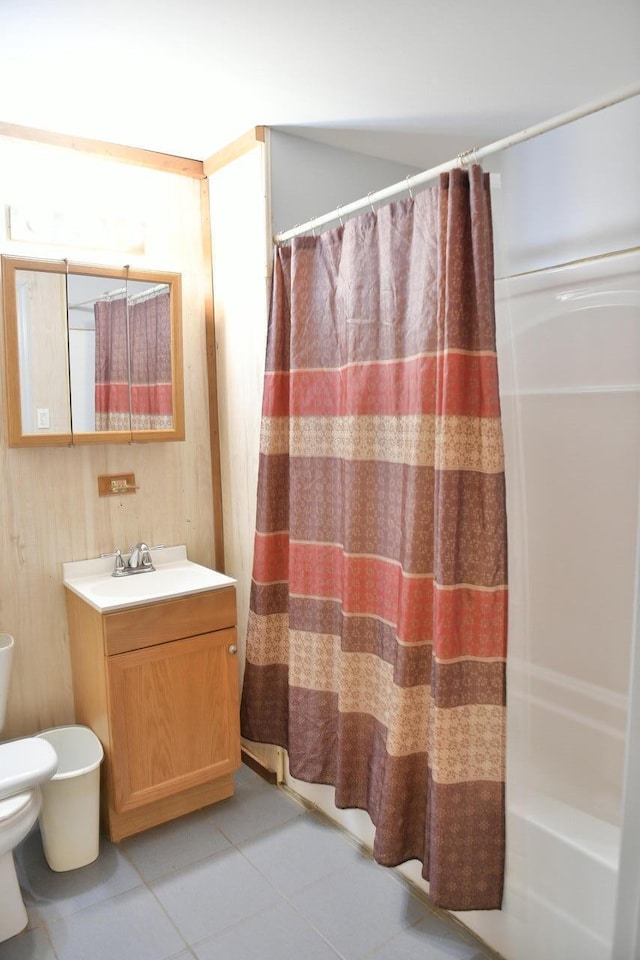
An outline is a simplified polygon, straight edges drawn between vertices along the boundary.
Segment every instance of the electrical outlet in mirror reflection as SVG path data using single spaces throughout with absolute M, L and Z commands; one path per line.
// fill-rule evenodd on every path
M 36 408 L 36 421 L 38 429 L 50 429 L 50 413 L 49 408 Z

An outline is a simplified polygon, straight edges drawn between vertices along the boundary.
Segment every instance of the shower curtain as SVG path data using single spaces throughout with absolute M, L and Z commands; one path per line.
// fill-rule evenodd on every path
M 130 430 L 129 365 L 128 348 L 127 311 L 126 297 L 122 296 L 114 299 L 99 300 L 94 304 L 95 327 L 95 430 Z
M 435 905 L 454 910 L 496 909 L 501 905 L 504 862 L 504 749 L 506 625 L 506 532 L 503 460 L 495 345 L 491 216 L 488 177 L 476 166 L 442 176 L 438 187 L 360 217 L 317 237 L 304 237 L 276 250 L 263 405 L 256 533 L 242 708 L 242 735 L 288 749 L 291 776 L 304 781 L 335 785 L 335 805 L 365 809 L 375 825 L 374 858 L 388 867 L 418 858 Z
M 131 430 L 148 430 L 171 429 L 173 425 L 172 402 L 171 339 L 170 318 L 170 294 L 168 290 L 143 298 L 130 301 L 129 316 L 131 363 Z
M 96 341 L 95 394 L 96 418 L 96 430 L 146 430 L 169 429 L 173 427 L 172 406 L 171 337 L 170 320 L 170 295 L 167 290 L 141 299 L 131 299 L 128 304 L 124 298 L 95 302 Z

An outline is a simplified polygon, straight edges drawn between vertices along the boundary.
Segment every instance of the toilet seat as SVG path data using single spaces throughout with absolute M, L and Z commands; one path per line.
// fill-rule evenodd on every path
M 42 799 L 40 789 L 34 788 L 8 798 L 0 799 L 0 857 L 11 852 L 26 836 L 37 819 L 41 806 Z
M 13 819 L 23 816 L 33 804 L 34 796 L 33 798 L 34 791 L 32 790 L 6 798 L 0 800 L 0 831 L 5 825 L 9 826 L 9 822 Z

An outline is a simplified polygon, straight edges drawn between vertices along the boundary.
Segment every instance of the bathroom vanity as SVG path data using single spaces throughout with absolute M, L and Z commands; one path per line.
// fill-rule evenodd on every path
M 114 841 L 233 795 L 233 771 L 240 766 L 239 697 L 236 646 L 236 612 L 235 583 L 232 579 L 186 560 L 186 552 L 183 560 L 159 562 L 155 572 L 115 580 L 109 573 L 88 574 L 81 564 L 64 564 L 76 721 L 91 727 L 102 742 L 105 754 L 102 770 L 101 801 L 103 828 Z

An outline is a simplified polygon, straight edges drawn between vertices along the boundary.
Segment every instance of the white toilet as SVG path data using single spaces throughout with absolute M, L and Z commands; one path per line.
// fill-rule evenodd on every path
M 46 740 L 34 737 L 0 743 L 0 943 L 14 936 L 24 929 L 28 920 L 16 874 L 12 850 L 27 836 L 38 816 L 41 804 L 40 785 L 50 779 L 56 771 L 58 761 L 54 748 Z M 11 665 L 15 641 L 10 635 L 0 633 L 0 731 L 4 723 Z

